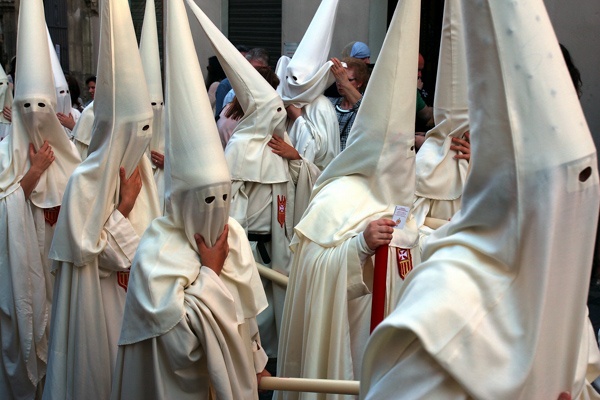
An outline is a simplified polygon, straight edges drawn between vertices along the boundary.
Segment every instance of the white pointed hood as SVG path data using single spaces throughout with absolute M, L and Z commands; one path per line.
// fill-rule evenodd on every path
M 166 185 L 171 207 L 166 216 L 155 221 L 144 236 L 137 254 L 126 304 L 120 343 L 133 343 L 166 333 L 184 317 L 183 301 L 184 289 L 197 279 L 199 272 L 197 248 L 193 234 L 200 233 L 212 246 L 227 222 L 231 225 L 228 240 L 230 251 L 220 277 L 234 299 L 239 324 L 254 317 L 267 306 L 266 297 L 252 257 L 243 254 L 241 240 L 249 249 L 249 244 L 240 226 L 228 217 L 231 188 L 230 177 L 195 49 L 183 0 L 169 0 L 167 11 L 165 61 L 167 130 L 166 135 Z
M 0 66 L 0 107 L 5 108 L 3 107 L 9 106 L 7 107 L 12 107 L 12 103 L 13 99 L 12 92 L 9 87 L 9 82 L 8 77 L 1 65 Z M 4 118 L 4 117 L 0 112 L 0 123 L 9 124 L 11 122 Z
M 296 51 L 291 59 L 283 55 L 279 60 L 276 68 L 276 72 L 281 81 L 278 91 L 286 105 L 293 104 L 297 106 L 303 106 L 312 102 L 326 90 L 336 79 L 330 71 L 332 63 L 328 58 L 332 40 L 338 4 L 339 0 L 322 0 L 307 30 L 299 44 Z
M 68 85 L 52 40 L 47 27 L 46 28 L 47 38 L 52 67 L 52 70 L 56 95 L 56 107 L 55 109 L 56 113 L 62 113 L 68 116 L 71 111 L 72 103 Z
M 127 0 L 107 0 L 102 3 L 99 61 L 96 91 L 94 103 L 94 125 L 87 158 L 73 174 L 65 195 L 66 202 L 60 214 L 50 253 L 52 259 L 84 265 L 92 261 L 102 250 L 100 238 L 104 224 L 118 203 L 119 169 L 123 166 L 128 179 L 139 164 L 143 183 L 142 190 L 138 196 L 134 208 L 128 217 L 137 233 L 141 235 L 152 219 L 158 215 L 158 199 L 149 161 L 146 157 L 142 158 L 152 136 L 152 111 Z
M 417 175 L 416 188 L 416 196 L 439 200 L 457 200 L 461 195 L 468 168 L 468 161 L 463 159 L 457 160 L 453 158 L 456 152 L 450 149 L 453 137 L 462 138 L 469 129 L 467 89 L 468 84 L 465 49 L 463 34 L 464 26 L 459 0 L 446 0 L 445 6 L 434 105 L 434 119 L 437 125 L 427 133 L 427 138 L 417 154 L 416 159 L 416 171 Z
M 244 112 L 244 116 L 240 121 L 226 147 L 225 153 L 232 179 L 237 180 L 258 182 L 267 184 L 285 182 L 289 180 L 287 170 L 287 161 L 272 152 L 268 144 L 272 135 L 286 137 L 285 124 L 287 117 L 283 102 L 276 91 L 240 53 L 219 30 L 193 1 L 188 0 L 187 2 L 212 44 L 215 52 L 234 90 Z
M 542 0 L 497 1 L 493 0 L 462 0 L 469 82 L 469 115 L 472 145 L 471 170 L 464 189 L 461 210 L 449 223 L 432 234 L 423 253 L 423 263 L 407 277 L 396 311 L 388 323 L 408 334 L 397 336 L 396 351 L 416 337 L 433 358 L 474 398 L 550 399 L 567 390 L 575 398 L 581 398 L 591 351 L 598 359 L 597 346 L 589 347 L 586 303 L 599 208 L 599 195 L 596 153 L 591 135 Z M 370 338 L 383 349 L 390 348 L 384 337 L 391 337 L 384 326 Z M 374 349 L 367 349 L 366 354 L 375 354 Z
M 415 111 L 415 78 L 417 71 L 419 32 L 420 1 L 411 0 L 399 3 L 387 34 L 379 57 L 348 140 L 346 149 L 331 162 L 317 180 L 309 206 L 296 228 L 296 233 L 324 246 L 335 246 L 363 231 L 369 220 L 392 215 L 395 205 L 412 206 L 414 199 L 415 165 L 414 133 Z
M 166 191 L 171 204 L 173 217 L 177 225 L 184 228 L 190 244 L 197 250 L 194 234 L 201 233 L 207 243 L 213 246 L 228 220 L 231 191 L 231 180 L 209 99 L 203 80 L 202 72 L 197 59 L 183 0 L 169 6 L 168 24 L 166 73 L 167 79 L 167 134 L 169 145 L 166 158 Z M 188 213 L 195 213 L 192 218 Z
M 139 47 L 143 67 L 154 115 L 152 139 L 150 143 L 150 150 L 154 150 L 164 154 L 165 150 L 164 127 L 163 121 L 164 111 L 164 104 L 160 63 L 159 43 L 155 7 L 154 0 L 147 0 L 141 34 Z
M 2 158 L 3 170 L 0 179 L 0 185 L 4 188 L 12 187 L 19 182 L 29 167 L 28 148 L 30 141 L 38 151 L 46 139 L 54 152 L 55 160 L 42 175 L 30 198 L 31 202 L 39 208 L 50 208 L 60 205 L 67 182 L 72 172 L 80 161 L 77 151 L 66 135 L 55 114 L 56 98 L 44 13 L 44 8 L 41 0 L 29 0 L 21 3 L 19 15 L 19 26 L 17 40 L 17 57 L 15 95 L 12 112 L 11 154 Z

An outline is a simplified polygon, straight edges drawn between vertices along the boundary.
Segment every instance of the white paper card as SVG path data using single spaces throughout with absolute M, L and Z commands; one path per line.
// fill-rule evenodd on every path
M 395 227 L 399 229 L 403 229 L 407 220 L 409 214 L 410 208 L 411 207 L 401 206 L 396 206 L 394 212 L 392 219 L 396 224 L 396 226 Z

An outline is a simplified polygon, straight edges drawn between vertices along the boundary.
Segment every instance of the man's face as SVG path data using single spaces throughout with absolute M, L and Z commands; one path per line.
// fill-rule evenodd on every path
M 94 99 L 96 86 L 96 82 L 92 81 L 90 81 L 87 85 L 89 94 L 90 94 L 92 100 Z

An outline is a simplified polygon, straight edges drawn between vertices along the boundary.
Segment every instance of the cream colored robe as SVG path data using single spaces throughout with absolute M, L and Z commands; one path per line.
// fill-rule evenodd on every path
M 293 264 L 285 302 L 284 319 L 279 345 L 278 376 L 327 379 L 359 380 L 363 354 L 370 332 L 371 303 L 373 276 L 373 259 L 368 255 L 373 253 L 366 245 L 361 233 L 334 247 L 324 247 L 301 236 L 294 252 Z M 420 253 L 418 249 L 418 237 L 414 220 L 410 220 L 411 228 L 404 231 L 396 230 L 388 251 L 386 302 L 385 316 L 394 309 L 400 288 L 406 276 L 420 261 Z M 348 397 L 340 395 L 330 395 L 311 393 L 277 392 L 276 399 L 340 399 Z M 403 276 L 400 275 L 399 260 L 406 261 L 401 264 Z
M 237 303 L 232 292 L 249 293 L 227 278 L 240 275 L 238 269 L 247 265 L 233 266 L 232 260 L 252 260 L 242 228 L 231 219 L 228 242 L 232 251 L 240 255 L 227 258 L 220 278 L 208 267 L 201 266 L 198 255 L 188 242 L 180 240 L 179 230 L 165 217 L 155 221 L 144 237 L 132 272 L 133 277 L 127 310 L 137 315 L 127 314 L 120 341 L 119 352 L 111 399 L 209 399 L 209 385 L 220 399 L 257 399 L 256 374 L 264 369 L 268 358 L 261 347 L 256 318 L 242 315 L 242 305 Z M 144 316 L 153 305 L 147 303 L 145 296 L 162 296 L 151 289 L 159 285 L 168 298 L 155 300 L 159 308 L 152 311 L 152 315 Z M 182 269 L 174 270 L 164 266 L 182 264 Z M 174 301 L 177 306 L 176 310 L 169 307 Z
M 142 180 L 142 189 L 127 220 L 115 208 L 105 223 L 98 246 L 104 250 L 88 264 L 80 266 L 67 262 L 52 261 L 55 274 L 55 287 L 52 314 L 51 339 L 49 347 L 49 365 L 43 399 L 81 398 L 86 399 L 107 399 L 110 394 L 112 376 L 116 358 L 130 267 L 144 228 L 135 227 L 136 222 L 140 225 L 152 215 L 158 216 L 158 204 L 149 160 L 143 157 L 139 163 Z
M 116 209 L 107 220 L 102 237 L 106 248 L 91 264 L 79 266 L 69 263 L 54 261 L 53 265 L 56 275 L 56 287 L 52 317 L 53 321 L 51 333 L 49 366 L 44 393 L 44 399 L 63 399 L 67 398 L 96 399 L 107 399 L 110 394 L 112 375 L 117 353 L 117 346 L 125 302 L 126 290 L 123 283 L 128 279 L 129 269 L 139 242 L 139 237 L 127 219 L 126 220 Z
M 313 163 L 322 171 L 340 152 L 339 129 L 339 125 L 335 111 L 330 101 L 321 94 L 313 101 L 302 108 L 302 114 L 288 129 L 289 136 L 292 143 L 302 157 Z
M 94 102 L 92 102 L 84 109 L 73 130 L 73 135 L 72 140 L 79 153 L 82 160 L 86 160 L 88 153 L 88 149 L 91 139 L 92 131 L 94 120 Z
M 0 398 L 8 400 L 15 399 L 33 399 L 38 385 L 46 373 L 47 350 L 47 327 L 49 315 L 43 267 L 40 258 L 33 218 L 21 187 L 17 185 L 14 190 L 0 193 L 0 272 L 2 276 L 0 280 L 0 336 L 2 340 L 0 363 Z
M 271 263 L 266 263 L 262 258 L 257 247 L 257 242 L 250 242 L 256 262 L 260 263 L 285 275 L 289 275 L 291 264 L 291 254 L 289 247 L 294 227 L 306 208 L 314 182 L 320 173 L 314 165 L 304 160 L 300 161 L 294 160 L 289 162 L 290 181 L 282 183 L 270 184 L 265 184 L 254 182 L 234 181 L 232 187 L 232 199 L 230 214 L 248 232 L 263 234 L 271 234 L 271 242 L 266 244 L 267 251 L 271 259 Z M 277 348 L 285 298 L 285 289 L 274 284 L 267 279 L 263 279 L 263 284 L 269 305 L 257 318 L 261 333 L 262 342 L 269 357 L 277 358 Z M 282 205 L 285 211 L 281 214 L 279 212 Z

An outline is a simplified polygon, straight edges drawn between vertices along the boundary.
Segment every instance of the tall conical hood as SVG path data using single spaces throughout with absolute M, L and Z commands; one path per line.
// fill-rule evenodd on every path
M 104 224 L 118 203 L 119 169 L 123 166 L 127 179 L 140 166 L 143 183 L 142 190 L 138 196 L 135 209 L 142 210 L 140 203 L 148 202 L 147 213 L 137 221 L 132 210 L 129 219 L 140 236 L 152 217 L 158 215 L 158 203 L 155 184 L 149 171 L 149 181 L 143 168 L 146 163 L 150 168 L 148 159 L 140 160 L 151 139 L 152 111 L 130 12 L 127 0 L 107 0 L 102 2 L 99 60 L 94 107 L 94 125 L 87 158 L 77 169 L 70 180 L 65 196 L 66 202 L 60 215 L 50 254 L 50 258 L 82 265 L 94 259 L 102 250 L 100 238 Z
M 202 77 L 183 0 L 169 0 L 167 4 L 165 63 L 166 114 L 168 122 L 166 137 L 166 172 L 171 208 L 165 217 L 156 219 L 141 240 L 133 267 L 136 272 L 130 280 L 121 335 L 120 344 L 134 343 L 169 332 L 185 315 L 183 304 L 184 290 L 199 277 L 201 261 L 198 257 L 194 233 L 200 233 L 212 246 L 216 238 L 211 234 L 220 234 L 228 220 L 228 210 L 231 185 L 212 110 Z M 267 306 L 259 275 L 256 270 L 243 229 L 231 219 L 228 240 L 231 248 L 218 280 L 225 285 L 234 304 L 238 323 L 242 324 L 249 318 L 253 318 Z M 218 398 L 248 398 L 248 393 L 222 391 L 216 394 Z M 253 387 L 251 382 L 243 382 L 243 388 Z M 213 231 L 211 227 L 219 227 L 218 231 Z
M 0 66 L 0 107 L 4 108 L 5 107 L 12 107 L 12 103 L 13 99 L 12 92 L 9 87 L 9 82 L 8 77 L 1 65 Z M 10 124 L 10 120 L 5 119 L 2 113 L 0 113 L 0 123 Z
M 283 55 L 279 60 L 276 68 L 276 72 L 281 81 L 278 91 L 286 104 L 295 104 L 300 106 L 310 103 L 321 94 L 335 81 L 335 77 L 329 72 L 333 62 L 327 60 L 331 46 L 338 4 L 339 0 L 322 0 L 308 28 L 291 59 Z
M 296 228 L 297 232 L 323 245 L 335 245 L 361 232 L 369 220 L 384 216 L 391 216 L 395 205 L 411 207 L 414 200 L 415 167 L 414 130 L 416 101 L 415 97 L 418 53 L 420 6 L 420 0 L 407 0 L 399 3 L 396 10 L 356 119 L 349 136 L 346 149 L 329 164 L 317 181 L 313 193 L 310 205 Z
M 160 63 L 159 43 L 156 16 L 154 0 L 147 0 L 141 34 L 139 47 L 143 67 L 154 115 L 152 139 L 150 143 L 150 149 L 164 154 L 165 149 L 164 140 L 164 128 L 163 124 L 164 104 Z
M 225 153 L 232 179 L 265 183 L 273 183 L 284 182 L 288 180 L 286 161 L 273 153 L 267 144 L 273 134 L 284 138 L 285 132 L 285 124 L 287 117 L 283 102 L 276 91 L 240 53 L 219 30 L 193 1 L 187 0 L 188 5 L 191 9 L 211 42 L 214 50 L 234 90 L 244 112 L 244 116 L 240 121 L 227 145 Z
M 17 42 L 17 55 L 15 95 L 12 112 L 12 141 L 13 153 L 7 163 L 11 163 L 12 167 L 5 169 L 1 179 L 3 186 L 10 181 L 18 182 L 23 173 L 27 170 L 28 148 L 30 141 L 38 151 L 46 139 L 54 152 L 55 160 L 42 175 L 30 197 L 32 203 L 41 208 L 48 208 L 60 205 L 67 182 L 72 172 L 80 161 L 79 155 L 65 133 L 56 116 L 56 97 L 44 13 L 44 8 L 41 0 L 25 0 L 20 6 Z
M 415 337 L 437 362 L 472 398 L 556 398 L 560 392 L 569 391 L 574 398 L 582 398 L 590 354 L 598 357 L 597 346 L 590 347 L 586 303 L 599 208 L 599 195 L 596 151 L 579 102 L 542 0 L 497 1 L 493 0 L 462 0 L 469 83 L 469 115 L 472 145 L 471 170 L 464 189 L 461 210 L 449 223 L 431 234 L 423 253 L 424 262 L 408 276 L 395 313 L 389 319 L 413 341 Z M 373 342 L 384 338 L 373 334 Z M 438 326 L 443 319 L 444 330 Z
M 24 0 L 20 6 L 18 26 L 17 49 L 18 58 L 16 68 L 15 101 L 20 102 L 26 101 L 32 98 L 41 98 L 47 101 L 52 108 L 56 110 L 56 99 L 53 76 L 53 72 L 48 41 L 43 4 L 41 0 Z
M 52 67 L 52 70 L 56 95 L 56 106 L 55 111 L 58 113 L 62 113 L 67 115 L 70 113 L 72 104 L 68 85 L 57 54 L 48 29 L 46 29 L 48 44 Z
M 196 248 L 194 233 L 200 233 L 208 243 L 214 244 L 227 222 L 229 211 L 231 184 L 229 172 L 220 141 L 212 109 L 204 83 L 200 65 L 196 56 L 195 49 L 183 0 L 169 2 L 167 17 L 166 71 L 167 121 L 166 191 L 171 203 L 173 217 L 177 225 L 185 229 L 190 244 Z
M 462 138 L 469 129 L 467 89 L 468 83 L 465 49 L 463 33 L 464 25 L 459 0 L 447 0 L 445 4 L 441 43 L 436 84 L 436 93 L 434 103 L 434 119 L 437 125 L 427 133 L 427 138 L 417 154 L 416 159 L 416 194 L 421 197 L 439 200 L 451 200 L 458 199 L 461 195 L 468 168 L 468 161 L 463 159 L 457 160 L 453 158 L 456 152 L 450 149 L 454 137 Z

